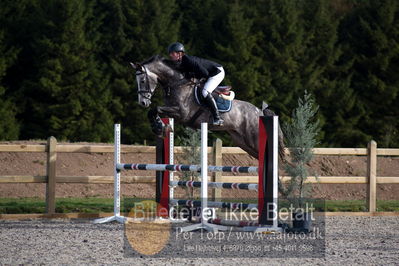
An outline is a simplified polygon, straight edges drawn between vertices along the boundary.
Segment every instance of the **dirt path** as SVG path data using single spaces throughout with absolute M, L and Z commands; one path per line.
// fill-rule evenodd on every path
M 25 264 L 115 264 L 143 264 L 150 265 L 181 264 L 211 264 L 220 263 L 232 265 L 252 264 L 257 265 L 275 264 L 292 265 L 304 264 L 309 265 L 368 265 L 373 264 L 396 265 L 399 258 L 399 219 L 395 217 L 326 217 L 325 250 L 323 254 L 315 254 L 316 258 L 306 257 L 302 258 L 292 257 L 290 252 L 282 253 L 276 259 L 266 256 L 251 258 L 226 258 L 223 254 L 208 256 L 204 255 L 198 258 L 184 258 L 184 251 L 176 248 L 178 243 L 172 234 L 166 248 L 174 252 L 173 257 L 166 254 L 153 258 L 138 254 L 128 254 L 125 244 L 128 243 L 124 239 L 124 225 L 115 223 L 107 224 L 94 224 L 89 220 L 46 220 L 0 221 L 0 251 L 0 264 L 10 265 Z M 256 240 L 246 241 L 245 245 L 255 247 L 270 244 L 269 240 Z M 189 241 L 190 245 L 200 244 L 199 233 L 194 233 L 193 238 Z M 220 242 L 224 244 L 229 242 Z

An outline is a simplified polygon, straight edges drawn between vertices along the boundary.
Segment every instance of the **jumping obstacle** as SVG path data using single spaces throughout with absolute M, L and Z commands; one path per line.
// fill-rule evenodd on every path
M 259 162 L 258 167 L 238 167 L 208 166 L 208 171 L 231 172 L 257 172 L 259 181 L 258 184 L 237 183 L 227 183 L 207 182 L 207 176 L 202 178 L 202 182 L 184 181 L 174 181 L 168 178 L 165 172 L 157 172 L 157 201 L 163 208 L 167 208 L 178 205 L 192 207 L 198 207 L 202 206 L 202 201 L 182 200 L 174 199 L 167 188 L 179 186 L 182 187 L 202 187 L 203 183 L 212 188 L 241 189 L 258 190 L 258 204 L 251 204 L 220 202 L 207 201 L 206 196 L 207 207 L 219 208 L 242 209 L 248 209 L 257 208 L 259 215 L 258 222 L 248 221 L 237 221 L 218 219 L 209 219 L 209 223 L 231 226 L 243 226 L 245 231 L 282 231 L 278 226 L 277 214 L 278 180 L 278 147 L 277 143 L 278 133 L 278 116 L 273 117 L 260 117 L 259 122 Z M 201 168 L 197 166 L 184 166 L 183 170 L 179 167 L 169 166 L 170 170 L 178 170 L 183 171 L 190 170 L 198 172 Z M 170 150 L 163 147 L 164 144 L 169 142 L 168 135 L 157 146 L 157 150 L 163 151 Z M 157 152 L 157 163 L 161 164 L 165 162 L 163 156 L 166 152 Z M 169 123 L 169 119 L 162 119 L 165 124 Z M 160 169 L 165 170 L 164 166 L 157 168 Z M 207 137 L 202 135 L 201 140 Z M 203 152 L 200 157 L 203 158 Z
M 163 208 L 168 210 L 168 215 L 170 205 L 201 206 L 202 212 L 209 207 L 239 209 L 248 209 L 257 208 L 259 215 L 258 223 L 249 221 L 228 221 L 220 219 L 211 219 L 209 220 L 201 219 L 201 223 L 182 228 L 182 231 L 190 231 L 198 229 L 205 229 L 214 232 L 218 230 L 225 230 L 228 228 L 219 224 L 225 223 L 227 225 L 244 225 L 246 231 L 280 231 L 277 222 L 277 172 L 277 143 L 278 117 L 260 117 L 259 124 L 259 163 L 258 167 L 217 166 L 207 166 L 207 123 L 201 123 L 201 166 L 193 165 L 173 165 L 173 131 L 169 132 L 167 137 L 163 139 L 157 139 L 157 152 L 156 160 L 157 164 L 120 164 L 120 125 L 115 125 L 114 134 L 115 132 L 114 179 L 114 216 L 95 220 L 95 223 L 103 223 L 112 221 L 125 222 L 126 218 L 120 215 L 120 170 L 156 170 L 156 200 L 159 204 L 159 208 Z M 254 172 L 258 172 L 259 184 L 229 183 L 221 183 L 211 182 L 209 187 L 216 188 L 226 188 L 258 190 L 258 204 L 252 204 L 217 202 L 212 202 L 207 200 L 208 176 L 208 171 L 229 172 L 241 172 L 245 173 Z M 177 186 L 201 187 L 201 201 L 181 200 L 173 199 L 173 187 Z M 173 181 L 173 171 L 190 171 L 201 172 L 201 178 L 202 182 Z M 173 126 L 173 120 L 169 119 L 163 119 L 164 123 Z

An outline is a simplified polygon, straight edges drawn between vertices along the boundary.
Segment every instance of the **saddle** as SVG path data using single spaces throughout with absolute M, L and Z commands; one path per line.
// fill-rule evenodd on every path
M 226 100 L 232 101 L 235 97 L 235 95 L 234 91 L 230 90 L 233 88 L 230 86 L 219 86 L 212 92 L 218 95 L 220 97 Z
M 232 106 L 232 102 L 235 96 L 235 92 L 231 90 L 232 86 L 219 86 L 211 93 L 214 98 L 216 102 L 219 112 L 228 112 L 230 111 Z M 195 100 L 198 104 L 202 106 L 206 106 L 203 95 L 202 94 L 203 84 L 197 84 L 194 88 L 194 92 Z

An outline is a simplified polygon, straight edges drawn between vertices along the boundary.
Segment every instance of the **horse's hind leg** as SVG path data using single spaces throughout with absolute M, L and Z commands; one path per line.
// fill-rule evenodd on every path
M 279 157 L 281 160 L 281 161 L 285 163 L 286 161 L 285 148 L 284 139 L 284 135 L 279 122 L 278 129 L 278 139 L 279 153 Z M 267 108 L 267 105 L 262 111 L 265 116 L 274 116 L 276 115 L 275 112 Z

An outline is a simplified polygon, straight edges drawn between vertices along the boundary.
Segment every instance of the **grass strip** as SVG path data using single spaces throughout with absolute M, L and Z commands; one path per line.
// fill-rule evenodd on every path
M 88 213 L 113 212 L 114 202 L 112 198 L 56 198 L 56 213 Z M 45 213 L 46 205 L 45 200 L 41 198 L 0 198 L 0 214 L 18 214 L 41 213 Z M 313 200 L 312 203 L 316 211 L 337 212 L 362 212 L 367 211 L 365 200 Z M 377 200 L 377 211 L 384 212 L 399 212 L 399 200 Z M 121 198 L 121 212 L 129 212 L 136 202 L 139 202 L 150 199 L 130 198 Z M 288 202 L 280 199 L 279 206 L 288 208 L 290 206 Z

